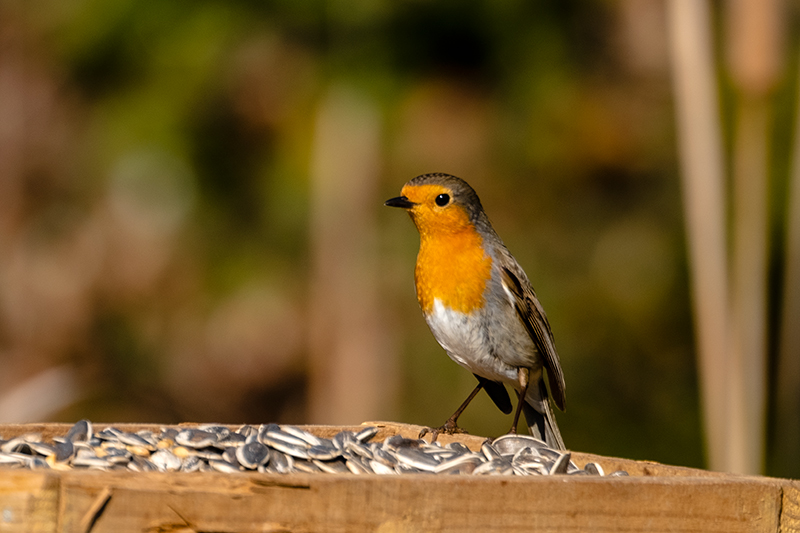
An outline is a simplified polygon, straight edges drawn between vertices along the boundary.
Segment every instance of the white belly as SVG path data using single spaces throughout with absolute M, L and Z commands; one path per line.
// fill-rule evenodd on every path
M 473 373 L 488 379 L 512 384 L 518 384 L 518 375 L 517 368 L 509 365 L 499 359 L 492 348 L 489 337 L 485 333 L 479 318 L 471 317 L 464 313 L 447 308 L 442 304 L 440 300 L 436 299 L 431 313 L 425 317 L 428 324 L 435 338 L 445 350 L 451 359 Z

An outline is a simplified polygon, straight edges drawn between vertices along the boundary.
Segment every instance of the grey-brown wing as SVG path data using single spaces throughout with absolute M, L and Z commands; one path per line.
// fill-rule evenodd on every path
M 535 294 L 523 274 L 518 274 L 508 267 L 501 267 L 501 281 L 514 297 L 514 303 L 517 313 L 543 358 L 551 395 L 557 407 L 563 411 L 565 407 L 565 381 L 549 323 L 542 307 Z

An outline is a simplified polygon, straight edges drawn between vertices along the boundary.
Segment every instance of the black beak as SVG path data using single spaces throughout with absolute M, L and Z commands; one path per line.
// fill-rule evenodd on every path
M 385 202 L 386 206 L 408 209 L 412 208 L 416 204 L 410 201 L 404 196 L 392 198 Z

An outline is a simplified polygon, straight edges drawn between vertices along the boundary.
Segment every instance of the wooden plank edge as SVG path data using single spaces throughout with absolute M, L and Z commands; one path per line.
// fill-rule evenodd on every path
M 545 530 L 566 532 L 592 530 L 756 532 L 773 533 L 791 531 L 782 520 L 782 487 L 764 479 L 664 477 L 620 478 L 581 477 L 447 476 L 415 475 L 399 476 L 232 474 L 213 473 L 173 475 L 162 473 L 136 474 L 73 471 L 61 473 L 64 499 L 67 503 L 62 520 L 64 531 L 85 531 L 78 527 L 104 492 L 110 496 L 102 513 L 93 516 L 96 533 L 126 529 L 161 532 L 171 527 L 202 531 L 459 531 L 496 529 L 506 531 Z

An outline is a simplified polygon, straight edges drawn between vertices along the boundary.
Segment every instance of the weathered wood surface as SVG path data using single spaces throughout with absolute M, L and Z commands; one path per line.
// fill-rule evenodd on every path
M 134 473 L 130 472 L 0 470 L 0 532 L 259 532 L 372 531 L 384 533 L 420 531 L 526 531 L 565 532 L 592 531 L 715 532 L 800 532 L 800 483 L 786 480 L 718 474 L 699 470 L 574 453 L 575 462 L 597 461 L 608 471 L 623 467 L 633 475 L 628 478 L 410 475 L 406 476 L 372 476 L 309 474 Z M 3 437 L 34 431 L 50 435 L 64 434 L 69 425 L 0 426 Z M 398 433 L 414 436 L 420 427 L 384 423 L 379 438 Z M 461 435 L 441 438 L 458 440 L 475 449 L 484 438 Z M 320 435 L 332 435 L 344 428 L 315 426 L 307 428 Z M 130 430 L 146 426 L 119 425 L 121 429 Z

